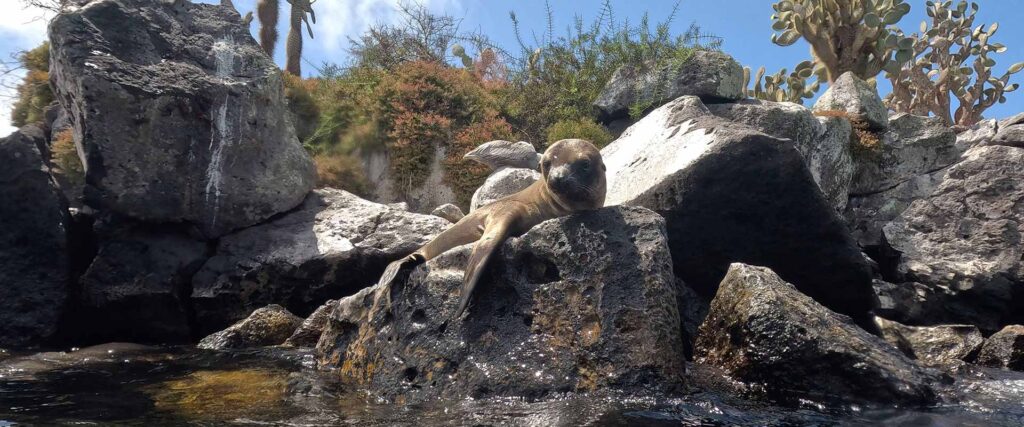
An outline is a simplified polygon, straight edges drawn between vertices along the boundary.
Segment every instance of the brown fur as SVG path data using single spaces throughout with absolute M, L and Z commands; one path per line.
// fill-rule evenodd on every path
M 520 235 L 543 221 L 580 211 L 601 208 L 604 203 L 606 182 L 603 163 L 599 150 L 587 141 L 571 139 L 558 141 L 547 149 L 541 161 L 541 179 L 520 192 L 505 197 L 472 212 L 426 245 L 409 256 L 390 264 L 380 280 L 385 293 L 390 298 L 389 286 L 401 269 L 427 261 L 455 247 L 477 241 L 466 268 L 459 306 L 456 317 L 461 315 L 467 306 L 473 290 L 480 279 L 490 257 L 507 237 Z M 589 165 L 591 173 L 583 171 L 584 164 Z

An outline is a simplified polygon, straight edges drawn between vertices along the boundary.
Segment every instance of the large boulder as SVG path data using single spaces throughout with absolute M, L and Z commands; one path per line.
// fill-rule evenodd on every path
M 989 337 L 985 342 L 978 357 L 978 363 L 987 366 L 1024 371 L 1024 326 L 1020 325 L 1010 325 Z
M 190 304 L 191 278 L 207 258 L 209 250 L 207 243 L 189 230 L 171 225 L 119 224 L 100 223 L 96 226 L 100 241 L 97 254 L 80 280 L 81 286 L 79 304 L 73 324 L 75 338 L 90 342 L 149 342 L 153 343 L 188 342 L 193 339 L 190 323 Z
M 775 397 L 793 400 L 804 396 L 819 402 L 877 402 L 889 404 L 929 404 L 935 399 L 934 382 L 938 379 L 936 375 L 918 365 L 881 339 L 859 328 L 847 317 L 832 312 L 801 293 L 769 269 L 734 263 L 720 286 L 707 318 L 700 329 L 696 344 L 696 362 L 721 368 L 729 375 Z
M 876 316 L 875 320 L 884 339 L 910 357 L 927 366 L 939 366 L 956 367 L 966 361 L 970 361 L 977 356 L 984 339 L 979 329 L 972 325 L 942 325 L 923 327 L 908 326 Z
M 882 101 L 877 90 L 851 72 L 846 72 L 833 82 L 814 104 L 813 111 L 820 113 L 828 113 L 839 112 L 849 116 L 853 119 L 867 124 L 870 129 L 881 130 L 886 128 L 888 124 L 888 110 Z
M 628 116 L 632 105 L 639 103 L 649 104 L 649 108 L 655 108 L 673 99 L 683 96 L 697 96 L 706 100 L 738 100 L 744 98 L 743 89 L 743 69 L 732 57 L 722 52 L 708 51 L 698 51 L 681 65 L 669 64 L 659 68 L 625 65 L 616 70 L 594 102 L 594 107 L 603 122 L 608 122 Z
M 768 266 L 801 290 L 832 309 L 854 317 L 867 326 L 872 320 L 866 315 L 877 303 L 871 285 L 871 270 L 833 208 L 824 197 L 807 168 L 803 158 L 790 142 L 771 137 L 742 125 L 707 114 L 707 109 L 695 97 L 684 97 L 669 103 L 651 113 L 602 150 L 608 176 L 607 205 L 638 205 L 654 210 L 666 218 L 674 266 L 677 275 L 703 295 L 712 296 L 731 262 L 742 262 Z
M 298 209 L 271 221 L 222 237 L 219 241 L 214 254 L 193 277 L 192 298 L 199 333 L 204 334 L 221 329 L 244 317 L 257 308 L 270 304 L 280 304 L 300 316 L 307 316 L 327 300 L 349 295 L 376 282 L 388 263 L 414 251 L 451 225 L 447 220 L 431 215 L 417 214 L 364 200 L 348 192 L 332 189 L 315 190 Z
M 86 167 L 86 204 L 147 222 L 187 222 L 197 225 L 207 237 L 216 237 L 241 227 L 250 226 L 299 204 L 314 184 L 315 174 L 311 160 L 296 137 L 288 116 L 280 69 L 267 57 L 233 8 L 185 1 L 97 0 L 57 16 L 50 25 L 52 85 L 61 104 L 70 114 Z
M 852 127 L 849 121 L 840 117 L 816 117 L 806 108 L 798 104 L 786 102 L 774 102 L 750 99 L 731 103 L 709 104 L 708 108 L 712 114 L 737 122 L 748 125 L 768 135 L 790 140 L 803 157 L 814 179 L 832 206 L 840 212 L 845 208 L 849 195 L 849 187 L 854 169 L 850 146 Z
M 883 245 L 882 228 L 901 214 L 915 200 L 926 197 L 941 183 L 949 166 L 958 161 L 963 152 L 954 132 L 938 118 L 901 114 L 890 117 L 889 130 L 881 135 L 881 145 L 875 150 L 861 150 L 855 158 L 855 172 L 850 188 L 850 198 L 844 216 L 858 243 L 864 248 L 872 249 Z
M 961 162 L 949 168 L 942 183 L 927 197 L 916 201 L 896 219 L 884 227 L 884 238 L 900 255 L 898 271 L 907 280 L 946 290 L 954 295 L 945 302 L 952 316 L 947 322 L 974 324 L 989 332 L 997 330 L 1003 325 L 1024 320 L 1024 195 L 1024 149 L 1002 146 L 982 146 L 969 150 Z
M 956 162 L 963 152 L 956 145 L 956 134 L 938 118 L 919 116 L 902 113 L 893 116 L 889 121 L 889 130 L 882 135 L 881 144 L 877 151 L 866 150 L 857 158 L 854 176 L 850 190 L 852 195 L 863 195 L 881 192 L 892 188 L 915 177 L 935 172 Z
M 452 250 L 415 269 L 406 280 L 397 282 L 390 289 L 391 308 L 386 307 L 387 290 L 374 287 L 340 301 L 316 349 L 322 366 L 332 368 L 343 381 L 359 385 L 382 397 L 412 401 L 440 397 L 479 397 L 495 395 L 534 398 L 560 392 L 597 390 L 605 388 L 677 390 L 683 383 L 684 365 L 675 290 L 663 219 L 647 209 L 632 207 L 611 207 L 547 221 L 506 242 L 476 291 L 466 316 L 455 318 L 464 268 L 470 253 L 469 245 Z
M 495 201 L 499 199 L 523 190 L 539 180 L 541 176 L 539 172 L 533 169 L 521 168 L 502 168 L 488 176 L 485 181 L 474 193 L 471 200 L 470 212 Z
M 40 147 L 45 145 L 44 131 L 34 126 L 27 126 L 0 140 L 0 207 L 0 299 L 3 303 L 0 313 L 0 347 L 21 347 L 40 343 L 55 333 L 69 293 L 69 250 L 68 233 L 71 220 L 68 212 L 67 205 L 40 152 Z
M 952 296 L 948 290 L 915 282 L 892 283 L 876 278 L 873 285 L 879 300 L 879 306 L 875 311 L 878 315 L 904 324 L 921 325 L 938 325 L 953 317 L 946 303 Z
M 281 345 L 299 328 L 303 320 L 279 305 L 269 305 L 256 310 L 248 317 L 238 322 L 224 330 L 205 337 L 197 344 L 200 349 L 219 350 Z
M 999 130 L 988 145 L 1002 145 L 1020 148 L 1024 148 L 1024 123 L 1019 124 L 1015 124 L 1000 128 Z

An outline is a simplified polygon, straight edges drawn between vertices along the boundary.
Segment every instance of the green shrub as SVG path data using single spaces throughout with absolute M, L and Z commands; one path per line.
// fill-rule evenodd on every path
M 345 190 L 362 197 L 368 196 L 368 183 L 362 165 L 358 159 L 344 154 L 336 153 L 323 153 L 313 157 L 314 163 L 316 167 L 318 187 L 330 187 Z
M 313 98 L 312 93 L 316 89 L 317 83 L 316 79 L 309 79 L 305 80 L 289 73 L 283 73 L 283 79 L 285 91 L 285 95 L 296 133 L 300 141 L 306 142 L 317 130 L 320 118 L 320 109 Z
M 609 144 L 614 138 L 603 126 L 588 119 L 578 119 L 576 120 L 562 120 L 550 126 L 547 130 L 547 144 L 549 145 L 559 140 L 576 138 L 588 140 L 600 149 Z
M 84 184 L 85 180 L 84 168 L 78 155 L 76 147 L 73 139 L 73 129 L 67 129 L 54 135 L 52 139 L 51 148 L 51 161 L 58 169 L 56 173 L 63 176 L 73 186 L 79 186 Z
M 43 114 L 44 109 L 55 99 L 49 84 L 49 43 L 45 42 L 35 49 L 23 53 L 19 58 L 20 65 L 26 69 L 26 75 L 17 89 L 17 93 L 10 119 L 13 126 L 19 127 L 32 123 L 40 122 L 44 119 Z
M 652 29 L 646 14 L 637 26 L 615 22 L 610 4 L 606 1 L 601 13 L 596 20 L 587 26 L 578 16 L 565 36 L 555 38 L 550 15 L 545 40 L 536 47 L 527 46 L 519 35 L 519 22 L 514 13 L 510 16 L 521 48 L 522 57 L 515 61 L 511 76 L 511 88 L 505 94 L 505 112 L 520 138 L 537 143 L 545 139 L 545 130 L 558 121 L 589 117 L 593 114 L 592 105 L 616 69 L 626 64 L 643 69 L 682 65 L 692 54 L 695 49 L 716 49 L 720 42 L 716 37 L 704 34 L 693 24 L 685 34 L 672 35 L 668 28 L 674 20 L 678 3 L 671 14 Z M 636 111 L 652 100 L 640 99 Z

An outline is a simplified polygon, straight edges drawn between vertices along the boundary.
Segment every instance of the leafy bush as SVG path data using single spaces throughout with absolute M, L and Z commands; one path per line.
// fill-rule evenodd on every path
M 1016 90 L 1020 85 L 1009 83 L 1009 76 L 1024 69 L 1024 62 L 1011 65 L 1003 75 L 997 77 L 992 74 L 996 62 L 992 55 L 1006 51 L 1005 45 L 989 42 L 998 29 L 998 24 L 993 24 L 986 29 L 984 25 L 974 26 L 975 16 L 979 8 L 978 4 L 959 1 L 955 7 L 948 1 L 929 2 L 927 11 L 932 23 L 922 22 L 921 33 L 912 34 L 907 40 L 912 43 L 913 56 L 887 70 L 886 76 L 892 83 L 893 91 L 885 98 L 889 108 L 895 111 L 923 115 L 934 114 L 950 125 L 970 126 L 981 120 L 983 112 L 997 102 L 1002 103 L 1006 101 L 1004 94 Z M 955 97 L 959 104 L 953 114 L 951 100 Z
M 35 49 L 23 53 L 19 59 L 21 66 L 26 69 L 26 75 L 17 89 L 17 95 L 11 115 L 11 124 L 17 127 L 43 121 L 43 110 L 55 99 L 49 84 L 49 43 L 45 42 Z
M 445 146 L 447 154 L 446 180 L 453 184 L 459 198 L 468 200 L 473 190 L 462 185 L 474 179 L 460 176 L 456 166 L 461 164 L 461 155 L 488 139 L 472 142 L 464 140 L 473 135 L 485 136 L 500 132 L 504 121 L 498 117 L 497 101 L 470 72 L 435 63 L 418 61 L 402 64 L 381 82 L 378 91 L 379 100 L 378 127 L 386 130 L 385 144 L 391 157 L 391 175 L 400 187 L 410 188 L 426 181 L 436 148 Z
M 344 154 L 332 153 L 324 153 L 313 157 L 316 168 L 318 187 L 329 187 L 342 189 L 363 197 L 368 196 L 368 183 L 362 165 L 358 159 Z
M 299 140 L 305 142 L 315 133 L 318 127 L 320 118 L 320 110 L 312 95 L 318 85 L 316 79 L 305 80 L 289 73 L 283 73 L 283 79 L 285 90 L 285 95 L 292 120 Z
M 73 129 L 66 129 L 53 136 L 51 146 L 51 161 L 57 168 L 56 173 L 63 176 L 72 186 L 79 186 L 84 184 L 85 180 L 84 168 L 78 155 L 76 147 L 73 139 Z
M 546 140 L 548 145 L 563 139 L 570 139 L 575 138 L 588 140 L 599 148 L 603 148 L 615 138 L 602 126 L 589 119 L 577 119 L 575 120 L 562 120 L 550 126 L 547 130 L 547 138 Z
M 593 103 L 616 69 L 624 65 L 632 65 L 643 69 L 682 65 L 692 54 L 693 50 L 716 48 L 721 40 L 703 33 L 693 24 L 685 34 L 673 36 L 668 29 L 675 18 L 678 4 L 666 19 L 651 28 L 649 18 L 645 15 L 637 26 L 615 22 L 610 4 L 606 1 L 598 18 L 587 26 L 578 16 L 565 36 L 555 38 L 550 10 L 546 37 L 535 47 L 528 46 L 521 38 L 518 19 L 513 12 L 511 17 L 523 56 L 515 60 L 511 78 L 512 86 L 506 93 L 506 113 L 516 132 L 524 139 L 536 143 L 545 139 L 545 130 L 558 121 L 591 116 Z M 637 100 L 642 104 L 650 100 Z

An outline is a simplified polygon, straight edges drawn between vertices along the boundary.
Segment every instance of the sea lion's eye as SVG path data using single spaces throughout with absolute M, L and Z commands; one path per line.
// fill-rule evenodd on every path
M 584 172 L 586 172 L 590 170 L 591 166 L 591 162 L 588 160 L 583 160 L 579 162 L 579 169 Z

